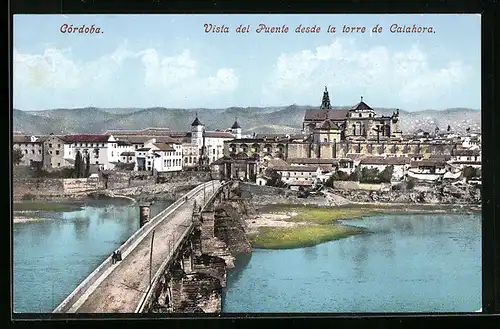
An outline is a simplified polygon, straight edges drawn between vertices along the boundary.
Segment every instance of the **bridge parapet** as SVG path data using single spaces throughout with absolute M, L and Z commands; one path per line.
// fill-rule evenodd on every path
M 150 220 L 138 230 L 123 244 L 117 249 L 121 251 L 122 259 L 125 259 L 130 252 L 166 217 L 173 213 L 186 202 L 185 197 L 190 198 L 200 192 L 204 188 L 213 183 L 208 182 L 198 186 L 187 193 L 184 198 L 179 199 Z M 114 269 L 111 259 L 111 257 L 107 257 L 75 290 L 54 309 L 53 313 L 65 313 L 69 312 L 76 302 L 81 299 L 86 292 L 103 277 L 109 275 Z M 186 235 L 188 229 L 193 229 L 189 227 L 186 230 Z
M 189 307 L 196 311 L 220 312 L 220 289 L 226 285 L 226 268 L 233 265 L 234 259 L 223 242 L 214 237 L 214 204 L 218 199 L 219 195 L 225 191 L 228 195 L 232 182 L 226 182 L 217 189 L 198 210 L 195 205 L 189 232 L 183 238 L 184 242 L 175 247 L 175 255 L 169 255 L 153 278 L 150 288 L 145 294 L 140 305 L 136 308 L 136 313 L 153 312 L 174 312 L 180 309 L 187 312 Z M 196 300 L 200 294 L 199 289 L 210 289 L 214 291 L 210 302 L 203 304 Z

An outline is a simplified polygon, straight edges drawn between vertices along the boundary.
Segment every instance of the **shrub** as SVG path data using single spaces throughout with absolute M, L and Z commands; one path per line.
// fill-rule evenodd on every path
M 393 171 L 394 173 L 394 166 L 392 165 L 388 166 L 386 166 L 386 167 L 378 176 L 380 182 L 385 183 L 390 183 L 392 179 Z
M 35 196 L 31 194 L 27 193 L 29 194 L 25 194 L 22 196 L 22 200 L 25 201 L 31 201 L 35 200 Z
M 409 179 L 411 180 L 408 180 L 406 184 L 406 188 L 409 190 L 412 190 L 415 186 L 415 181 L 413 179 Z

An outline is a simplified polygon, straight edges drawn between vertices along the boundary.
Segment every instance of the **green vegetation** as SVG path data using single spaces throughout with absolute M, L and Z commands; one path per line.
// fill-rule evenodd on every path
M 74 204 L 55 202 L 15 202 L 13 207 L 14 211 L 48 211 L 59 212 L 77 210 L 83 205 L 81 204 Z
M 18 165 L 21 161 L 23 157 L 22 151 L 18 148 L 14 148 L 13 151 L 12 155 L 13 157 L 13 163 L 16 165 Z
M 282 205 L 274 205 L 261 208 L 260 211 L 265 213 L 282 212 L 295 212 L 297 215 L 286 220 L 288 221 L 299 222 L 309 224 L 291 227 L 260 227 L 257 233 L 248 236 L 253 247 L 267 249 L 286 249 L 306 247 L 333 240 L 344 238 L 353 235 L 362 233 L 366 231 L 365 229 L 337 224 L 336 220 L 358 218 L 368 216 L 373 216 L 391 213 L 392 214 L 421 214 L 437 212 L 464 211 L 468 212 L 475 211 L 470 208 L 459 209 L 453 205 L 448 206 L 440 205 L 412 205 L 402 206 L 371 204 L 356 205 L 348 205 L 331 208 L 312 206 Z
M 370 183 L 374 184 L 383 183 L 390 183 L 394 170 L 394 166 L 391 165 L 386 167 L 383 171 L 379 172 L 377 168 L 370 169 L 368 168 L 364 168 L 360 171 L 358 167 L 354 172 L 353 171 L 350 175 L 342 171 L 337 171 L 331 175 L 328 179 L 325 184 L 328 187 L 333 187 L 333 181 L 358 181 L 361 183 Z
M 297 216 L 291 217 L 288 221 L 300 222 L 304 222 L 318 224 L 331 224 L 335 221 L 341 219 L 345 219 L 356 218 L 369 215 L 374 215 L 373 211 L 367 211 L 366 209 L 342 207 L 332 208 L 308 207 L 300 207 L 288 209 L 288 211 L 292 211 L 297 213 Z
M 268 227 L 260 228 L 258 234 L 249 235 L 251 245 L 257 248 L 274 249 L 288 249 L 312 246 L 321 243 L 342 238 L 361 233 L 362 229 L 360 228 L 329 224 L 327 225 L 304 225 L 288 228 L 270 228 Z

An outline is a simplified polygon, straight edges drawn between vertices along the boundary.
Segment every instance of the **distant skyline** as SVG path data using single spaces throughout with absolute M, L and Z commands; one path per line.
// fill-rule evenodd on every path
M 286 106 L 294 104 L 320 106 L 324 86 L 328 87 L 332 106 L 349 106 L 363 100 L 372 107 L 398 108 L 408 111 L 462 107 L 479 109 L 481 104 L 481 69 L 480 16 L 475 14 L 449 15 L 302 15 L 14 15 L 13 44 L 13 107 L 22 110 L 93 107 L 110 108 L 137 108 L 156 107 L 179 108 L 208 108 Z M 102 34 L 76 34 L 60 33 L 62 24 L 100 27 Z M 388 28 L 393 24 L 412 26 L 433 27 L 434 33 L 391 33 Z M 288 34 L 267 34 L 254 32 L 261 22 L 270 26 L 289 26 Z M 205 33 L 204 23 L 230 27 L 227 34 Z M 298 25 L 322 27 L 320 33 L 298 34 L 293 31 Z M 365 34 L 347 34 L 341 32 L 343 24 L 350 26 L 366 26 Z M 241 34 L 234 31 L 240 24 L 251 27 L 250 33 Z M 370 32 L 377 23 L 385 30 L 379 34 Z M 326 33 L 329 25 L 336 26 L 336 33 Z

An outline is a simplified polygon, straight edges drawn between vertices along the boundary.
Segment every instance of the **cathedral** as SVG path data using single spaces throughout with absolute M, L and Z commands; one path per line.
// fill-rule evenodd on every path
M 325 89 L 320 109 L 310 109 L 305 112 L 303 124 L 303 133 L 308 136 L 312 136 L 314 143 L 327 143 L 344 141 L 349 140 L 362 140 L 371 139 L 379 141 L 384 140 L 386 141 L 400 139 L 402 136 L 402 132 L 399 126 L 399 110 L 394 111 L 391 116 L 387 116 L 377 115 L 373 109 L 364 102 L 362 96 L 360 102 L 349 109 L 332 109 L 329 94 L 326 86 Z

